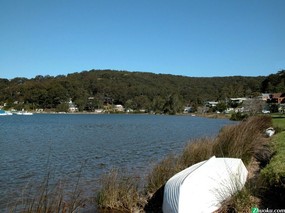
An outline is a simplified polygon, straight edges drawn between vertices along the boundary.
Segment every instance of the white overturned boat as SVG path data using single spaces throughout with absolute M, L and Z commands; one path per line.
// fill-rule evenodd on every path
M 273 127 L 270 127 L 266 129 L 265 134 L 269 137 L 273 136 L 275 133 L 275 131 Z
M 241 159 L 233 158 L 217 158 L 214 156 L 208 160 L 198 163 L 178 173 L 168 180 L 165 186 L 163 202 L 163 213 L 195 213 L 202 212 L 204 213 L 213 212 L 219 209 L 222 201 L 228 198 L 235 192 L 241 189 L 245 184 L 248 172 Z

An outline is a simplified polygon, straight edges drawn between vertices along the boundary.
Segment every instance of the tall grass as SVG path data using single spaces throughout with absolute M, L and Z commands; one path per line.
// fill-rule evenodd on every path
M 262 117 L 251 117 L 237 125 L 232 125 L 224 127 L 220 132 L 213 146 L 213 155 L 220 157 L 226 157 L 241 158 L 246 165 L 250 162 L 251 158 L 254 157 L 261 161 L 268 161 L 271 155 L 271 150 L 268 141 L 264 136 L 265 129 L 272 125 L 271 118 L 266 116 Z
M 101 179 L 101 188 L 98 192 L 96 197 L 97 203 L 100 208 L 115 209 L 123 211 L 132 212 L 136 211 L 140 205 L 140 198 L 138 188 L 138 183 L 135 179 L 122 174 L 117 169 L 112 169 L 109 173 L 105 174 Z
M 213 152 L 214 138 L 201 138 L 199 139 L 194 139 L 189 142 L 185 147 L 182 153 L 179 157 L 178 159 L 180 167 L 184 169 L 192 165 L 205 160 L 209 159 L 213 154 Z
M 33 186 L 29 186 L 27 190 L 23 191 L 22 195 L 23 197 L 19 199 L 19 201 L 11 204 L 9 208 L 9 212 L 35 213 L 51 213 L 56 212 L 60 213 L 75 212 L 85 206 L 86 199 L 81 196 L 81 191 L 77 189 L 72 192 L 71 194 L 64 190 L 64 184 L 60 181 L 56 184 L 50 184 L 47 177 L 46 179 L 39 188 Z M 76 185 L 75 188 L 79 188 Z
M 221 200 L 221 208 L 216 212 L 222 213 L 226 213 L 231 212 L 235 213 L 242 212 L 251 212 L 251 209 L 259 205 L 259 200 L 252 196 L 252 193 L 254 189 L 252 189 L 250 185 L 246 184 L 242 189 L 240 189 L 233 191 L 231 188 L 232 192 L 230 198 L 223 200 Z M 232 188 L 234 189 L 236 187 Z M 232 185 L 235 186 L 234 184 Z
M 77 180 L 72 191 L 68 190 L 69 191 L 65 190 L 65 182 L 60 180 L 56 184 L 51 175 L 51 171 L 50 164 L 48 158 L 47 165 L 47 174 L 43 179 L 41 184 L 37 184 L 33 185 L 29 183 L 22 192 L 22 196 L 19 200 L 14 203 L 11 203 L 8 208 L 10 213 L 14 212 L 31 213 L 55 213 L 53 212 L 62 213 L 67 213 L 76 212 L 80 209 L 84 207 L 87 199 L 82 196 L 82 191 L 80 188 L 80 181 L 82 173 L 83 168 L 86 162 L 81 165 L 80 169 L 77 174 Z
M 151 194 L 155 192 L 165 184 L 167 180 L 182 169 L 177 157 L 171 154 L 171 155 L 166 156 L 164 159 L 154 166 L 152 171 L 148 174 L 147 178 L 147 182 L 146 189 L 147 193 Z

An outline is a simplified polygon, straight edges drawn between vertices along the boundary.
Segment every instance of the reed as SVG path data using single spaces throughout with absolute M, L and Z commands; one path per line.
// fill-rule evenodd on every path
M 212 138 L 201 138 L 199 139 L 194 139 L 189 142 L 185 147 L 182 153 L 179 157 L 178 161 L 180 166 L 180 168 L 186 168 L 192 165 L 197 163 L 208 159 L 213 155 L 213 151 L 214 139 Z
M 22 192 L 22 196 L 19 200 L 14 203 L 10 204 L 8 208 L 10 213 L 14 212 L 31 213 L 54 213 L 52 212 L 64 213 L 75 212 L 84 207 L 87 199 L 83 197 L 82 192 L 80 188 L 80 182 L 82 171 L 84 164 L 82 164 L 78 173 L 77 180 L 74 186 L 73 190 L 69 191 L 65 190 L 65 183 L 60 180 L 56 182 L 53 180 L 49 160 L 48 158 L 47 165 L 47 173 L 39 185 L 35 184 L 28 184 Z
M 234 182 L 230 187 L 229 190 L 234 193 L 229 194 L 231 195 L 228 199 L 222 200 L 221 201 L 222 206 L 221 207 L 217 212 L 222 213 L 226 213 L 231 212 L 235 213 L 242 212 L 251 212 L 251 209 L 259 205 L 259 200 L 252 196 L 253 192 L 251 187 L 247 184 L 241 189 L 236 190 L 236 186 Z M 220 192 L 222 197 L 224 192 Z M 235 189 L 236 191 L 232 190 Z
M 69 193 L 64 190 L 64 185 L 61 181 L 56 184 L 49 184 L 47 179 L 45 181 L 40 188 L 34 188 L 32 185 L 29 190 L 23 192 L 22 197 L 18 202 L 12 204 L 9 208 L 9 212 L 36 213 L 47 213 L 56 212 L 61 213 L 74 212 L 81 208 L 85 206 L 86 199 L 83 198 L 78 190 L 73 192 L 70 196 Z
M 179 159 L 174 155 L 171 154 L 167 156 L 161 161 L 154 166 L 152 170 L 148 175 L 147 177 L 147 181 L 146 190 L 148 194 L 152 194 L 155 192 L 165 184 L 167 180 L 173 176 L 175 174 L 183 169 L 179 163 Z
M 138 183 L 134 178 L 121 174 L 117 169 L 113 169 L 105 175 L 104 174 L 100 180 L 101 184 L 101 187 L 97 194 L 96 198 L 97 204 L 99 208 L 108 209 L 116 209 L 122 211 L 132 212 L 136 211 L 139 207 L 140 203 L 140 199 L 138 187 Z
M 252 157 L 258 158 L 260 160 L 264 161 L 268 161 L 271 155 L 270 150 L 270 146 L 268 140 L 264 136 L 264 130 L 272 125 L 270 117 L 251 117 L 244 121 L 243 121 L 237 125 L 230 125 L 223 128 L 220 132 L 213 146 L 213 155 L 220 157 L 226 157 L 241 158 L 246 165 L 249 163 Z M 265 156 L 264 153 L 268 153 Z

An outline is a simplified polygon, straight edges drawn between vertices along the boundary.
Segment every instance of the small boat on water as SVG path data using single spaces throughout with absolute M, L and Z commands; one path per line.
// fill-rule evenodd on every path
M 10 111 L 0 110 L 0 116 L 14 115 L 10 112 Z
M 163 206 L 163 213 L 179 213 L 216 212 L 221 206 L 221 202 L 228 198 L 243 187 L 246 181 L 248 172 L 241 159 L 233 158 L 217 158 L 214 156 L 208 160 L 198 163 L 178 173 L 168 180 L 164 189 Z

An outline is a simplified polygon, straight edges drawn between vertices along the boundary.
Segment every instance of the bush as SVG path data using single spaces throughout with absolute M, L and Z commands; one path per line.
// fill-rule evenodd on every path
M 236 112 L 238 113 L 233 113 L 230 118 L 230 120 L 236 121 L 240 121 L 245 119 L 249 116 L 246 114 L 244 114 L 240 112 Z

